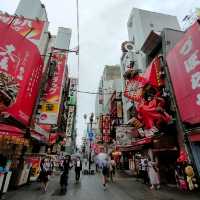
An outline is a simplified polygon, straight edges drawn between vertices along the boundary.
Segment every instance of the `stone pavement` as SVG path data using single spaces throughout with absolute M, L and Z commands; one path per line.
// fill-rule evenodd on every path
M 82 176 L 80 183 L 76 184 L 74 180 L 74 174 L 72 174 L 70 178 L 69 183 L 68 191 L 66 195 L 59 195 L 59 176 L 52 177 L 52 178 L 49 184 L 48 191 L 44 194 L 40 189 L 40 183 L 33 183 L 30 185 L 24 186 L 14 191 L 8 192 L 6 196 L 6 200 L 69 200 L 189 200 L 195 200 L 200 199 L 200 194 L 183 193 L 176 190 L 177 189 L 162 188 L 158 191 L 152 191 L 146 186 L 132 178 L 122 175 L 122 174 L 117 176 L 115 182 L 108 185 L 107 190 L 104 191 L 101 182 L 101 176 L 99 175 Z

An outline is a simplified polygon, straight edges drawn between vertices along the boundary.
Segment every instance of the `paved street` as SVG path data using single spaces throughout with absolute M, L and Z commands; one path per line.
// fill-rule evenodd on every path
M 67 194 L 62 196 L 59 193 L 59 177 L 56 176 L 52 178 L 49 185 L 48 192 L 46 193 L 41 192 L 39 187 L 39 183 L 34 183 L 29 186 L 25 186 L 15 191 L 12 191 L 7 194 L 6 197 L 7 200 L 48 200 L 63 200 L 61 199 L 70 200 L 184 200 L 188 199 L 193 200 L 199 200 L 199 194 L 181 193 L 175 189 L 163 188 L 158 191 L 151 191 L 150 189 L 134 179 L 123 175 L 118 176 L 115 183 L 109 183 L 107 190 L 104 191 L 102 187 L 101 182 L 100 176 L 96 175 L 92 176 L 82 176 L 81 183 L 75 184 L 72 175 L 69 182 L 69 186 Z

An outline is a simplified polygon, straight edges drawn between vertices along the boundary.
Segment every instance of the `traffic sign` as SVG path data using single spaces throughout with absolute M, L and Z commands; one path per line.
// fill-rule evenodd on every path
M 88 132 L 88 136 L 89 140 L 93 140 L 94 134 L 93 132 Z

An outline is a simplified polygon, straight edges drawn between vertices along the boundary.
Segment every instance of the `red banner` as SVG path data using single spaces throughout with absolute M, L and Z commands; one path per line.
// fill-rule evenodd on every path
M 103 135 L 109 135 L 110 133 L 111 120 L 109 115 L 104 115 L 103 118 Z
M 159 87 L 164 85 L 164 79 L 162 79 L 161 74 L 162 73 L 161 70 L 161 57 L 157 56 L 157 58 L 156 56 L 146 70 L 143 76 L 153 87 Z
M 25 37 L 33 42 L 40 39 L 41 37 L 41 35 L 44 29 L 44 26 L 45 22 L 43 21 L 27 19 L 28 18 L 13 16 L 4 14 L 0 14 L 0 22 L 2 22 L 7 25 L 12 29 L 14 30 L 23 36 L 27 35 L 27 37 Z M 5 26 L 1 23 L 0 24 L 0 29 Z
M 174 48 L 170 51 L 167 57 L 167 61 L 173 86 L 175 93 L 177 102 L 180 112 L 181 117 L 183 122 L 186 122 L 191 124 L 195 124 L 200 122 L 200 38 L 200 25 L 196 22 L 192 27 L 188 29 L 184 35 Z
M 7 26 L 7 25 L 0 22 L 0 60 L 0 112 L 4 111 L 22 123 L 28 125 L 31 116 L 34 108 L 36 99 L 38 94 L 39 86 L 41 78 L 43 66 L 43 62 L 37 47 L 28 40 Z
M 42 107 L 41 111 L 40 120 L 39 122 L 45 124 L 57 124 L 58 116 L 60 107 L 61 95 L 62 95 L 63 83 L 65 75 L 65 66 L 67 58 L 67 55 L 58 50 L 57 51 L 55 50 L 52 55 L 51 62 L 55 64 L 55 69 L 52 70 L 53 76 L 48 80 L 46 90 L 43 98 L 44 100 L 42 103 Z

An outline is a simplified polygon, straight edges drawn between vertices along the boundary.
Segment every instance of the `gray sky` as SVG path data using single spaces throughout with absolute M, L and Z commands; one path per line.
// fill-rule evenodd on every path
M 200 0 L 169 0 L 165 1 L 157 0 L 85 0 L 79 0 L 80 8 L 80 90 L 88 91 L 96 91 L 97 89 L 99 80 L 105 64 L 119 64 L 121 55 L 120 48 L 122 42 L 128 39 L 126 25 L 131 9 L 135 7 L 152 11 L 175 15 L 181 21 L 185 15 L 189 13 L 194 8 L 200 6 Z M 50 29 L 51 33 L 56 34 L 57 30 L 57 27 L 63 26 L 72 28 L 73 34 L 71 45 L 71 49 L 77 45 L 76 36 L 76 11 L 75 4 L 76 0 L 42 0 L 46 7 L 50 24 Z M 94 111 L 95 99 L 95 95 L 79 94 L 78 99 L 78 115 L 77 119 L 78 135 L 80 142 L 85 126 L 83 116 L 84 113 L 89 114 Z M 0 0 L 0 10 L 13 14 L 20 0 Z M 77 76 L 77 57 L 71 54 L 69 58 L 70 74 L 73 76 Z

